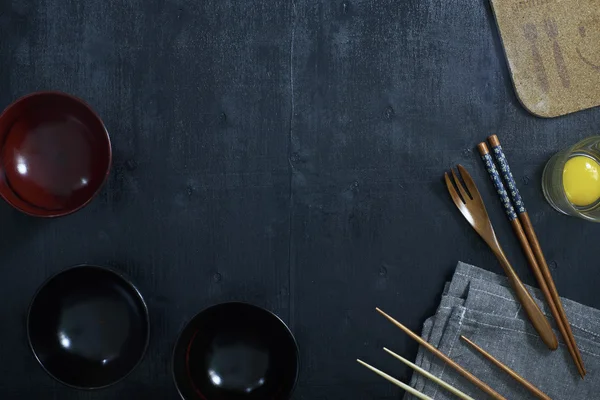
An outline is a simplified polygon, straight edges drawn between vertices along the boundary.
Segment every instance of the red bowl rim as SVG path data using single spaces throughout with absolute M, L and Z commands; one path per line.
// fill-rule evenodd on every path
M 9 204 L 14 208 L 19 211 L 30 216 L 45 218 L 54 218 L 69 215 L 78 211 L 88 205 L 97 195 L 106 182 L 110 173 L 112 166 L 112 145 L 110 136 L 103 121 L 100 117 L 89 104 L 80 98 L 64 92 L 55 90 L 37 91 L 20 97 L 8 105 L 0 114 L 0 119 L 2 119 L 8 111 L 19 103 L 33 97 L 45 95 L 52 95 L 64 97 L 74 101 L 84 106 L 99 123 L 106 138 L 108 147 L 108 163 L 104 178 L 95 191 L 85 202 L 75 208 L 49 212 L 46 214 L 39 214 L 27 211 L 5 197 L 0 190 L 0 196 Z
M 184 338 L 184 334 L 189 327 L 205 314 L 216 308 L 234 306 L 241 306 L 251 308 L 275 318 L 280 324 L 283 330 L 285 330 L 293 345 L 296 358 L 295 373 L 292 384 L 287 392 L 285 393 L 283 398 L 288 399 L 292 398 L 297 386 L 300 374 L 301 365 L 300 354 L 300 350 L 297 339 L 288 324 L 278 315 L 273 311 L 258 305 L 243 301 L 232 300 L 219 303 L 215 303 L 204 308 L 187 321 L 180 330 L 175 341 L 171 354 L 171 375 L 179 395 L 184 400 L 189 400 L 182 390 L 180 381 L 176 373 L 176 369 L 175 365 L 181 362 L 177 357 L 178 348 Z

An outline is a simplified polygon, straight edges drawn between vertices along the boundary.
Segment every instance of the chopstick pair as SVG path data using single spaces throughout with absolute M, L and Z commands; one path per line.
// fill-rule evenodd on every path
M 431 380 L 463 400 L 475 400 L 461 391 L 425 370 L 390 350 L 384 347 L 384 350 L 413 369 Z M 423 400 L 431 399 L 430 397 L 424 394 L 383 372 L 373 367 L 358 358 L 357 362 L 389 381 L 400 387 L 409 393 Z
M 377 307 L 377 311 L 391 322 L 402 330 L 408 335 L 435 355 L 480 389 L 493 398 L 497 400 L 506 400 L 505 398 L 490 387 L 485 383 L 462 367 L 432 345 L 414 333 L 409 329 Z M 515 372 L 492 356 L 474 343 L 463 336 L 460 337 L 471 345 L 485 357 L 520 383 L 538 398 L 544 400 L 552 400 L 548 396 L 532 384 L 520 376 Z
M 493 135 L 487 138 L 492 148 L 496 160 L 500 166 L 501 175 L 510 190 L 505 189 L 488 147 L 485 142 L 480 143 L 477 147 L 485 164 L 486 168 L 503 204 L 509 220 L 518 238 L 540 288 L 549 306 L 552 315 L 562 336 L 579 373 L 583 379 L 586 374 L 584 364 L 551 274 L 540 245 L 521 197 L 497 136 Z

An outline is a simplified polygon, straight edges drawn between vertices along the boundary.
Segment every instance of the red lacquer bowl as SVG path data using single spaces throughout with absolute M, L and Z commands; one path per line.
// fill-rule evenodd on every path
M 83 101 L 73 96 L 59 92 L 36 92 L 19 99 L 6 108 L 0 116 L 0 195 L 15 208 L 29 215 L 41 217 L 57 217 L 75 212 L 90 202 L 98 192 L 109 174 L 112 156 L 110 137 L 100 117 Z

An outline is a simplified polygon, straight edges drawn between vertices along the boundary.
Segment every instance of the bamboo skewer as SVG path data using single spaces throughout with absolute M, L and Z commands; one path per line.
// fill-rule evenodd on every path
M 423 346 L 454 369 L 460 374 L 491 397 L 497 400 L 507 400 L 485 383 L 462 367 L 429 343 L 414 333 L 399 322 L 378 308 L 376 310 L 413 339 Z
M 408 385 L 377 369 L 357 358 L 357 362 L 379 375 L 387 380 L 403 389 L 407 392 L 423 400 L 433 400 L 432 398 L 420 392 Z
M 390 350 L 384 347 L 384 351 L 388 353 L 421 374 L 455 395 L 460 398 L 464 400 L 474 400 L 474 399 L 461 391 L 442 380 L 434 375 L 411 362 Z

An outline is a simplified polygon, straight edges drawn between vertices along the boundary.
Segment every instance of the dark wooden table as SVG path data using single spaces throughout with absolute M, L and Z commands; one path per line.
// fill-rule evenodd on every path
M 414 343 L 373 311 L 378 305 L 416 331 L 433 311 L 458 259 L 500 272 L 497 262 L 451 203 L 441 178 L 444 170 L 459 162 L 471 170 L 479 184 L 505 249 L 526 282 L 534 282 L 473 146 L 493 132 L 501 137 L 562 296 L 600 308 L 599 225 L 559 215 L 544 201 L 540 188 L 541 171 L 550 154 L 600 130 L 599 108 L 556 119 L 539 119 L 528 114 L 515 98 L 488 1 L 378 0 L 323 1 L 319 0 L 48 0 L 4 1 L 0 2 L 0 109 L 21 95 L 43 89 L 63 90 L 88 100 L 104 119 L 113 140 L 114 164 L 110 178 L 98 199 L 77 214 L 54 220 L 32 219 L 0 203 L 0 322 L 0 398 L 5 399 L 177 399 L 170 373 L 170 355 L 176 336 L 187 320 L 205 306 L 228 300 L 245 300 L 271 309 L 289 323 L 301 346 L 302 368 L 295 400 L 398 399 L 401 391 L 355 363 L 358 356 L 404 379 L 410 373 L 380 349 L 384 345 L 412 359 L 417 351 Z M 151 313 L 152 339 L 144 361 L 125 381 L 99 392 L 76 391 L 53 381 L 34 360 L 25 337 L 25 316 L 32 294 L 44 280 L 61 269 L 80 263 L 106 264 L 129 274 L 145 296 Z

